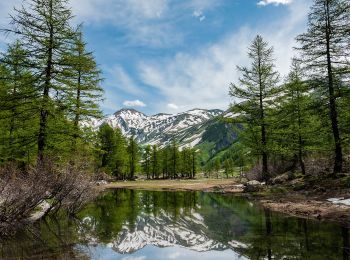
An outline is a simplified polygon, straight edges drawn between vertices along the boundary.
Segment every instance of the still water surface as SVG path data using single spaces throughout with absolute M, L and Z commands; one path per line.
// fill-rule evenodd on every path
M 166 192 L 123 190 L 114 190 L 103 195 L 90 204 L 75 218 L 69 218 L 63 214 L 58 218 L 49 218 L 36 224 L 17 235 L 15 239 L 1 242 L 0 259 L 102 259 L 149 260 L 166 259 L 216 259 L 349 259 L 349 229 L 340 225 L 290 217 L 265 210 L 240 197 L 200 192 Z

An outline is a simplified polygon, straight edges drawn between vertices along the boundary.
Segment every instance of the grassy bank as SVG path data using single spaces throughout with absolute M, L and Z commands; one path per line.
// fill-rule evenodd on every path
M 239 188 L 236 180 L 232 179 L 198 179 L 194 180 L 141 180 L 135 181 L 115 182 L 100 186 L 104 189 L 125 188 L 131 189 L 150 190 L 161 190 L 184 191 L 215 191 L 238 192 L 242 192 L 242 188 Z

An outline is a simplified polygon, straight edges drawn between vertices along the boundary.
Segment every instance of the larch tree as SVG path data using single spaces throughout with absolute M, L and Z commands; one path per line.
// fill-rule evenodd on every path
M 169 146 L 167 146 L 163 148 L 161 152 L 162 164 L 161 162 L 162 167 L 162 171 L 163 179 L 168 178 L 169 178 L 170 172 L 170 168 L 171 168 L 169 164 L 171 151 Z
M 98 155 L 100 163 L 99 162 L 99 167 L 103 169 L 108 171 L 108 173 L 112 173 L 115 166 L 116 139 L 116 136 L 114 131 L 112 127 L 111 127 L 106 123 L 105 123 L 100 126 L 97 134 L 98 140 L 98 145 L 97 143 L 98 151 Z
M 171 178 L 174 179 L 178 177 L 179 167 L 179 153 L 178 146 L 175 140 L 173 140 L 170 147 L 170 168 Z
M 129 138 L 128 143 L 127 152 L 128 150 L 128 154 L 129 160 L 128 158 L 129 166 L 129 179 L 133 180 L 135 177 L 136 173 L 138 169 L 139 161 L 139 148 L 136 140 L 134 136 L 133 136 Z
M 283 91 L 281 95 L 278 98 L 278 104 L 275 113 L 276 113 L 275 117 L 278 122 L 274 130 L 275 134 L 274 138 L 279 141 L 277 142 L 280 147 L 281 154 L 290 154 L 293 158 L 293 171 L 298 163 L 303 174 L 306 174 L 304 159 L 307 145 L 310 145 L 310 139 L 315 133 L 313 132 L 314 126 L 312 126 L 312 116 L 311 109 L 312 101 L 308 83 L 304 80 L 305 76 L 299 60 L 293 59 L 292 61 L 291 70 L 288 76 L 286 84 L 282 87 Z
M 268 166 L 268 118 L 267 111 L 269 107 L 273 102 L 278 88 L 276 87 L 279 80 L 279 75 L 275 68 L 273 54 L 273 48 L 268 46 L 268 43 L 264 41 L 262 37 L 258 35 L 249 48 L 248 56 L 252 62 L 250 68 L 246 67 L 238 67 L 238 70 L 242 75 L 239 81 L 239 85 L 231 84 L 230 95 L 237 100 L 232 106 L 232 111 L 238 116 L 239 120 L 251 135 L 250 147 L 257 150 L 258 154 L 262 159 L 262 177 L 265 181 L 269 181 Z
M 71 29 L 70 23 L 73 17 L 71 11 L 68 7 L 67 0 L 27 0 L 21 8 L 15 9 L 16 14 L 11 16 L 12 22 L 12 28 L 4 31 L 17 35 L 22 43 L 28 56 L 31 66 L 32 73 L 36 79 L 32 86 L 40 93 L 38 100 L 38 117 L 40 118 L 38 134 L 37 133 L 38 163 L 43 160 L 47 146 L 49 118 L 54 115 L 57 106 L 57 102 L 62 94 L 62 85 L 60 82 L 63 72 L 63 68 L 68 64 L 64 64 L 62 56 L 74 41 L 75 37 L 75 32 Z
M 197 152 L 195 148 L 191 148 L 193 149 L 190 149 L 190 157 L 192 169 L 191 170 L 191 174 L 190 178 L 194 179 L 197 173 L 197 163 L 198 165 L 197 158 Z
M 1 132 L 3 140 L 2 145 L 3 147 L 1 155 L 2 160 L 28 161 L 29 153 L 35 142 L 35 129 L 37 116 L 35 112 L 35 104 L 37 93 L 32 87 L 33 78 L 29 68 L 30 66 L 28 62 L 27 55 L 20 41 L 16 41 L 9 46 L 7 52 L 2 56 L 0 60 L 3 65 L 3 72 L 1 76 L 2 86 L 2 90 L 0 94 L 0 105 L 1 109 L 0 116 L 0 120 L 3 129 Z
M 343 152 L 342 141 L 339 124 L 337 101 L 341 96 L 336 83 L 336 77 L 346 74 L 349 75 L 349 60 L 350 50 L 349 46 L 350 38 L 350 2 L 347 0 L 315 0 L 308 17 L 308 27 L 307 32 L 298 36 L 297 40 L 300 46 L 301 55 L 312 79 L 320 83 L 322 94 L 327 97 L 327 103 L 329 107 L 329 115 L 334 143 L 334 174 L 341 172 L 343 168 Z
M 115 139 L 115 143 L 114 164 L 114 171 L 113 169 L 114 175 L 118 178 L 120 178 L 125 179 L 126 175 L 127 163 L 127 141 L 126 139 L 119 128 L 114 129 Z
M 143 158 L 142 165 L 142 166 L 144 174 L 146 174 L 147 179 L 150 179 L 151 173 L 151 146 L 149 145 L 147 145 L 144 150 L 143 153 L 142 160 Z
M 69 116 L 73 122 L 74 127 L 73 132 L 74 149 L 76 149 L 76 143 L 78 138 L 80 138 L 80 128 L 81 122 L 95 118 L 101 118 L 101 112 L 99 106 L 99 102 L 102 100 L 103 90 L 100 85 L 102 80 L 100 76 L 100 71 L 97 66 L 95 59 L 92 53 L 86 50 L 86 44 L 83 40 L 81 29 L 81 27 L 78 27 L 78 31 L 73 46 L 63 58 L 64 61 L 67 65 L 64 71 L 64 79 L 61 81 L 67 86 L 66 99 L 65 103 L 68 103 L 68 112 Z
M 152 174 L 152 178 L 154 179 L 159 177 L 160 171 L 160 156 L 158 147 L 155 145 L 152 146 L 151 156 Z

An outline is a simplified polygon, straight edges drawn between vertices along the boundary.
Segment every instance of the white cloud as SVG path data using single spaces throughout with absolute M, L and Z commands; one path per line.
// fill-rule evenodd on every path
M 264 6 L 271 4 L 276 5 L 286 5 L 291 4 L 293 0 L 262 0 L 258 2 L 257 5 Z
M 179 108 L 176 104 L 170 103 L 166 105 L 168 106 L 167 107 L 173 110 L 178 110 Z
M 220 4 L 223 0 L 189 0 L 185 1 L 169 0 L 153 0 L 149 1 L 141 0 L 70 0 L 69 3 L 75 16 L 75 23 L 79 23 L 83 22 L 89 26 L 98 26 L 106 24 L 112 25 L 117 27 L 121 30 L 123 30 L 122 39 L 128 46 L 133 45 L 159 48 L 175 46 L 183 42 L 185 35 L 178 25 L 178 18 L 185 14 L 191 15 L 192 10 L 199 10 L 204 11 L 215 7 Z M 0 27 L 7 26 L 9 21 L 8 14 L 12 12 L 13 6 L 18 6 L 23 0 L 0 0 Z M 197 18 L 202 22 L 205 18 L 204 14 Z M 5 40 L 0 38 L 0 41 Z
M 74 20 L 76 24 L 83 22 L 89 26 L 98 26 L 102 24 L 109 24 L 124 30 L 124 39 L 127 44 L 144 45 L 158 47 L 166 46 L 171 44 L 174 45 L 182 41 L 182 35 L 169 20 L 169 15 L 173 14 L 169 7 L 171 0 L 154 0 L 150 1 L 138 0 L 70 0 L 69 3 L 75 16 Z M 0 27 L 7 27 L 9 23 L 9 13 L 13 13 L 13 7 L 21 4 L 23 0 L 0 0 Z M 1 37 L 0 41 L 5 41 Z
M 146 104 L 143 102 L 139 100 L 135 100 L 133 101 L 124 101 L 123 104 L 124 106 L 131 107 L 146 107 Z
M 129 75 L 123 68 L 123 67 L 119 65 L 115 65 L 115 66 L 109 69 L 106 69 L 106 73 L 107 71 L 109 75 L 111 75 L 107 83 L 111 86 L 111 87 L 116 88 L 128 94 L 137 95 L 143 95 L 144 93 L 141 88 L 138 87 L 134 81 Z
M 101 108 L 108 113 L 112 113 L 116 111 L 120 108 L 116 102 L 112 100 L 114 99 L 111 98 L 109 98 L 105 100 L 104 101 L 101 105 Z
M 193 17 L 198 18 L 198 19 L 201 23 L 204 19 L 205 20 L 206 17 L 201 10 L 195 10 L 193 13 Z
M 126 25 L 132 22 L 132 20 L 157 19 L 161 17 L 163 13 L 167 10 L 168 6 L 168 0 L 154 0 L 150 1 L 136 0 L 83 0 L 85 1 L 77 0 L 71 0 L 70 2 L 74 12 L 79 18 L 86 21 L 97 22 L 111 22 L 116 23 L 122 25 Z M 120 20 L 122 18 L 125 20 Z
M 304 31 L 306 23 L 309 1 L 298 0 L 288 7 L 289 8 L 288 15 L 281 19 L 265 24 L 260 27 L 243 27 L 236 31 L 229 34 L 221 40 L 209 46 L 203 46 L 199 51 L 192 51 L 187 53 L 179 52 L 175 56 L 161 60 L 151 60 L 140 62 L 139 67 L 140 78 L 146 84 L 158 90 L 165 97 L 165 103 L 159 105 L 158 109 L 163 111 L 169 109 L 168 103 L 174 103 L 179 109 L 184 110 L 190 109 L 194 107 L 207 108 L 216 108 L 227 109 L 230 102 L 232 101 L 228 95 L 229 87 L 231 81 L 237 83 L 239 75 L 236 69 L 236 65 L 249 65 L 249 60 L 247 56 L 247 48 L 251 43 L 256 34 L 260 34 L 274 47 L 275 53 L 277 70 L 283 75 L 288 74 L 290 63 L 290 58 L 295 55 L 293 48 L 295 45 L 295 36 Z
M 174 26 L 168 21 L 168 17 L 171 13 L 169 9 L 169 0 L 154 0 L 150 1 L 138 0 L 71 0 L 71 4 L 73 9 L 73 13 L 76 14 L 78 20 L 93 26 L 100 24 L 111 24 L 125 31 L 123 38 L 127 44 L 151 46 L 156 47 L 162 47 L 179 43 L 182 39 L 182 34 L 178 31 L 176 31 Z

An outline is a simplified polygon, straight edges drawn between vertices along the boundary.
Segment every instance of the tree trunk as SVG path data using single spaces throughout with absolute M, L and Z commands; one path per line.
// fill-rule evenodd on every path
M 259 84 L 259 101 L 260 117 L 261 131 L 261 135 L 262 163 L 262 177 L 267 183 L 269 179 L 268 172 L 268 158 L 266 150 L 266 143 L 267 145 L 266 138 L 266 134 L 265 117 L 263 99 L 263 88 L 264 88 L 262 79 L 261 56 L 262 55 L 261 50 L 262 46 L 258 46 L 258 64 Z
M 81 99 L 81 71 L 79 71 L 78 74 L 78 78 L 76 94 L 76 104 L 74 124 L 74 131 L 75 131 L 73 135 L 74 141 L 74 149 L 76 149 L 76 142 L 79 137 L 79 127 L 80 117 L 80 113 L 81 103 L 80 105 Z
M 338 124 L 338 120 L 336 102 L 336 98 L 334 88 L 334 82 L 332 68 L 330 40 L 331 27 L 329 13 L 329 3 L 330 2 L 326 1 L 326 11 L 325 9 L 327 19 L 326 24 L 327 24 L 326 29 L 326 34 L 327 56 L 327 62 L 328 80 L 329 98 L 330 116 L 332 127 L 333 134 L 335 145 L 335 154 L 334 169 L 333 174 L 342 172 L 343 161 L 342 148 L 339 130 Z
M 259 78 L 260 98 L 259 96 L 260 102 L 260 110 L 261 130 L 261 135 L 262 155 L 262 175 L 263 179 L 267 182 L 269 180 L 268 171 L 268 158 L 266 150 L 266 143 L 267 145 L 266 139 L 266 135 L 265 118 L 263 102 L 263 92 L 262 87 L 263 89 L 261 77 L 261 73 L 259 70 Z M 259 69 L 260 71 L 260 63 L 260 59 L 259 62 Z
M 52 69 L 53 63 L 52 65 L 53 53 L 53 39 L 54 35 L 53 26 L 51 22 L 52 21 L 53 9 L 52 1 L 50 1 L 50 11 L 49 15 L 50 23 L 49 25 L 50 29 L 48 56 L 46 66 L 46 72 L 43 92 L 43 96 L 42 105 L 40 111 L 40 125 L 38 137 L 38 163 L 42 163 L 44 156 L 44 151 L 46 147 L 46 142 L 47 120 L 49 112 L 47 107 L 50 100 L 49 94 L 51 82 L 52 74 Z
M 11 110 L 11 118 L 10 122 L 9 145 L 11 159 L 14 160 L 14 150 L 13 146 L 14 140 L 15 122 L 16 112 L 16 106 L 13 106 Z M 18 73 L 17 62 L 16 62 L 14 70 L 15 72 L 14 81 L 14 85 L 12 95 L 15 97 L 17 93 L 17 81 Z

